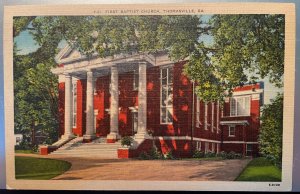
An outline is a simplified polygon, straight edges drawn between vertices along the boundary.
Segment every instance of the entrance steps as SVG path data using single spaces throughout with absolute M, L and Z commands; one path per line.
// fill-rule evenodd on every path
M 120 142 L 110 143 L 106 143 L 106 138 L 98 138 L 89 143 L 82 143 L 83 139 L 83 137 L 77 137 L 64 145 L 57 150 L 51 153 L 51 155 L 58 155 L 72 157 L 92 157 L 107 158 L 109 159 L 114 158 L 118 158 L 118 153 L 117 149 L 121 147 L 121 143 Z

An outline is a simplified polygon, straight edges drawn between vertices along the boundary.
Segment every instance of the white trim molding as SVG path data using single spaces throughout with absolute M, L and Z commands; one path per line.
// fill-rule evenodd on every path
M 236 120 L 232 121 L 220 121 L 220 125 L 249 125 L 249 122 L 246 120 Z

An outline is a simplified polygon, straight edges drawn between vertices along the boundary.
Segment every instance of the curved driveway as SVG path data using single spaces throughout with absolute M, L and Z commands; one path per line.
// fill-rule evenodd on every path
M 38 157 L 53 158 L 68 161 L 72 163 L 72 168 L 63 174 L 52 179 L 59 180 L 78 180 L 76 179 L 85 180 L 159 180 L 194 181 L 204 180 L 215 181 L 232 181 L 238 176 L 248 163 L 250 159 L 226 160 L 212 161 L 190 160 L 147 160 L 125 159 L 114 159 L 92 158 L 80 158 L 57 156 L 50 156 L 31 155 L 31 156 Z M 21 153 L 16 155 L 22 155 Z

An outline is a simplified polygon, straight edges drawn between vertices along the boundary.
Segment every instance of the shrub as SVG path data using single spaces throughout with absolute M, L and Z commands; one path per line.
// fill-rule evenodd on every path
M 131 146 L 133 142 L 133 138 L 129 136 L 125 136 L 121 138 L 121 145 L 124 146 Z
M 15 146 L 15 150 L 31 150 L 32 148 L 31 144 L 29 144 L 29 143 L 25 141 L 21 141 L 20 144 Z
M 216 156 L 219 157 L 223 158 L 221 159 L 226 159 L 227 157 L 227 153 L 224 151 L 219 152 Z
M 209 158 L 216 157 L 216 153 L 210 151 L 204 154 L 205 159 L 206 158 Z
M 153 146 L 150 151 L 149 154 L 150 158 L 153 159 L 160 159 L 164 158 L 161 152 L 159 151 L 158 150 L 155 146 Z
M 165 156 L 165 159 L 171 159 L 172 160 L 176 158 L 173 156 L 172 150 L 171 150 L 167 152 Z
M 195 158 L 203 158 L 204 156 L 204 152 L 197 150 L 196 149 L 192 157 Z
M 34 145 L 31 149 L 32 151 L 36 153 L 39 152 L 39 148 L 38 145 Z
M 143 151 L 145 152 L 140 153 L 138 158 L 142 160 L 149 160 L 150 158 L 150 156 L 146 153 L 148 152 Z
M 145 151 L 141 153 L 140 152 L 139 159 L 148 160 L 160 159 L 164 159 L 163 154 L 159 151 L 158 151 L 156 147 L 152 147 L 150 151 L 149 152 L 145 152 Z
M 235 154 L 235 159 L 239 159 L 243 157 L 242 154 L 238 153 Z
M 235 158 L 235 154 L 237 154 L 233 151 L 232 151 L 228 153 L 226 157 L 226 159 L 234 159 Z

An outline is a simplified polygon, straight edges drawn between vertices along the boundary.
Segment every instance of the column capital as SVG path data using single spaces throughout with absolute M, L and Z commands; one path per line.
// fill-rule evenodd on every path
M 111 70 L 118 70 L 118 65 L 117 64 L 113 64 L 111 67 Z
M 94 69 L 89 68 L 85 70 L 87 71 L 85 72 L 90 73 L 94 73 Z
M 72 77 L 70 73 L 66 72 L 65 72 L 62 74 L 66 77 Z
M 138 65 L 147 65 L 147 62 L 145 61 L 142 61 L 138 62 Z

